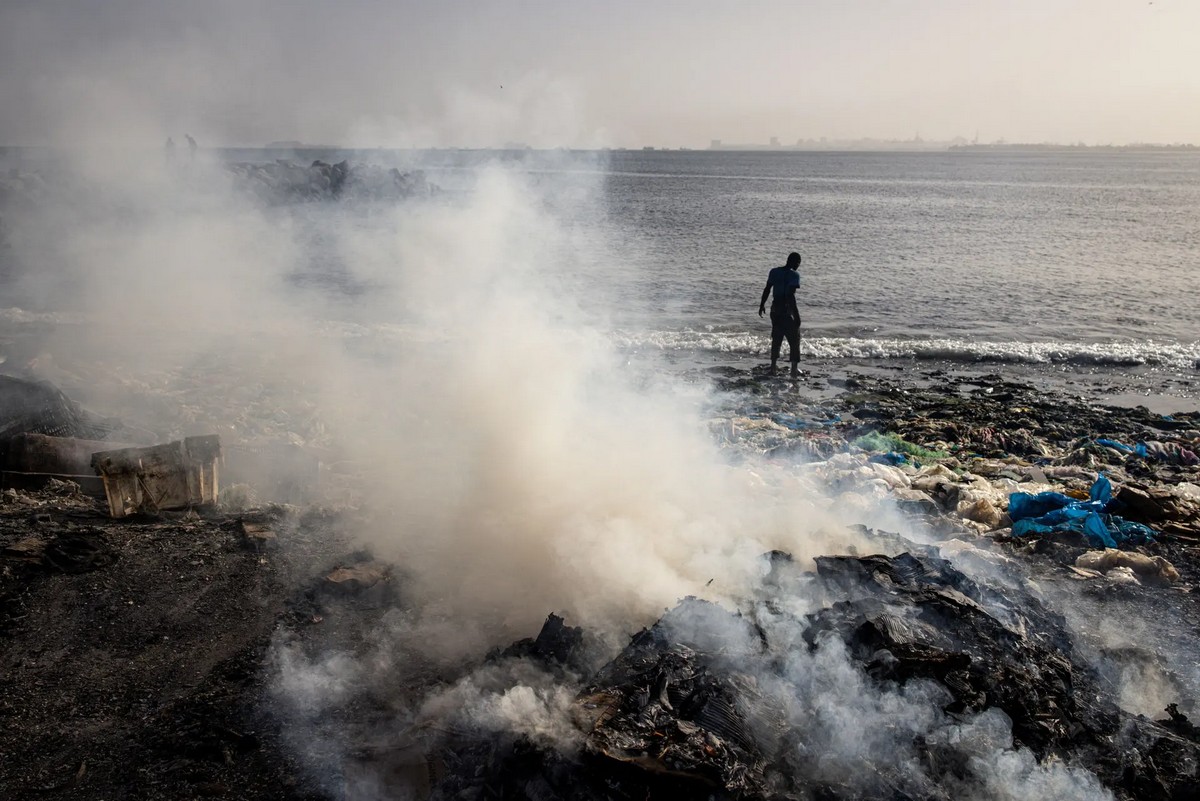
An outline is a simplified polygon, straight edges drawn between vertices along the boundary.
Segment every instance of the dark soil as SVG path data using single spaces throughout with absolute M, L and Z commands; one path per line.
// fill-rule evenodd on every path
M 9 493 L 0 507 L 0 548 L 8 549 L 0 563 L 0 713 L 0 793 L 8 798 L 117 799 L 218 797 L 257 799 L 293 799 L 319 797 L 280 743 L 281 731 L 264 704 L 264 660 L 274 629 L 318 576 L 312 566 L 329 564 L 330 521 L 315 515 L 297 520 L 280 513 L 265 519 L 290 541 L 287 549 L 258 550 L 244 546 L 238 518 L 180 514 L 168 519 L 111 521 L 84 498 Z M 45 546 L 41 558 L 17 556 L 12 547 L 33 539 Z

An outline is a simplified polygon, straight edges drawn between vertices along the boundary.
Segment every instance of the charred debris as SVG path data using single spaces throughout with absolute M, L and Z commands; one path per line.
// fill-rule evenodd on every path
M 1064 621 L 1029 592 L 998 591 L 970 579 L 932 549 L 917 546 L 896 555 L 818 557 L 815 576 L 800 569 L 787 554 L 771 553 L 763 586 L 736 611 L 694 598 L 685 599 L 650 627 L 640 631 L 614 659 L 578 678 L 581 688 L 569 710 L 579 736 L 572 750 L 548 746 L 531 737 L 459 730 L 432 743 L 433 798 L 508 798 L 951 799 L 989 782 L 978 744 L 959 734 L 983 716 L 999 724 L 1003 753 L 1031 753 L 1040 765 L 1091 772 L 1117 798 L 1193 798 L 1200 789 L 1200 740 L 1192 723 L 1173 705 L 1156 721 L 1122 712 L 1111 699 L 1112 690 L 1076 653 Z M 886 720 L 896 731 L 870 732 L 884 720 L 861 717 L 832 722 L 814 694 L 812 675 L 823 651 L 845 658 L 863 679 L 862 692 L 895 698 L 917 695 L 935 705 L 934 723 L 905 732 L 902 720 Z M 558 670 L 573 659 L 583 637 L 552 614 L 534 644 L 547 639 L 553 646 L 512 648 L 505 656 L 522 655 Z M 846 754 L 837 727 L 880 746 Z M 787 611 L 794 596 L 823 599 L 818 610 L 798 617 Z M 891 535 L 878 535 L 885 550 L 898 544 Z

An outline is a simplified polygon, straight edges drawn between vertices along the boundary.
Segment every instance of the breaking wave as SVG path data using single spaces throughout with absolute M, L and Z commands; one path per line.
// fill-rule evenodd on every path
M 1200 342 L 1189 344 L 1147 341 L 1108 343 L 1023 342 L 1009 341 L 979 341 L 951 338 L 914 339 L 839 337 L 803 337 L 800 344 L 802 357 L 820 359 L 916 359 L 974 363 L 1069 364 L 1088 366 L 1157 366 L 1180 369 L 1200 369 Z M 689 350 L 748 355 L 765 355 L 769 342 L 765 333 L 733 333 L 709 331 L 622 332 L 613 334 L 622 347 L 633 349 Z

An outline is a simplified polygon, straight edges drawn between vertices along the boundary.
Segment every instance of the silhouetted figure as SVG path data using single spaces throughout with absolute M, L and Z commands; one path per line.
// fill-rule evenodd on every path
M 191 134 L 185 134 L 189 150 L 189 155 L 191 160 L 194 160 L 198 146 L 194 138 L 189 135 Z
M 174 162 L 175 156 L 175 142 L 170 136 L 165 143 L 165 158 L 167 163 L 170 164 Z
M 795 295 L 800 283 L 798 271 L 801 261 L 800 254 L 793 252 L 788 255 L 785 266 L 777 267 L 770 270 L 761 298 L 759 316 L 765 316 L 767 298 L 773 294 L 770 318 L 772 323 L 771 346 L 771 373 L 776 372 L 783 339 L 787 339 L 790 351 L 791 377 L 799 376 L 799 335 L 801 320 Z

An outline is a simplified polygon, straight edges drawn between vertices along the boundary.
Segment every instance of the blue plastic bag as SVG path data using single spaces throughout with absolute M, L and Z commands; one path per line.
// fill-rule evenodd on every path
M 1036 495 L 1022 492 L 1010 494 L 1009 505 L 1009 517 L 1014 521 L 1039 517 L 1078 501 L 1068 496 L 1054 492 L 1043 492 Z
M 1156 533 L 1148 527 L 1104 512 L 1113 500 L 1112 484 L 1106 476 L 1100 475 L 1092 485 L 1088 501 L 1079 501 L 1057 492 L 1045 492 L 1034 495 L 1027 493 L 1010 494 L 1009 515 L 1013 522 L 1013 536 L 1042 535 L 1073 532 L 1083 535 L 1093 547 L 1117 548 L 1122 544 L 1142 544 L 1153 539 Z

